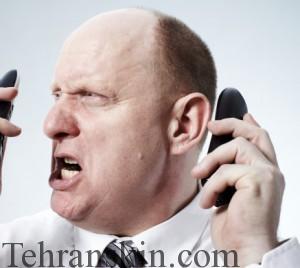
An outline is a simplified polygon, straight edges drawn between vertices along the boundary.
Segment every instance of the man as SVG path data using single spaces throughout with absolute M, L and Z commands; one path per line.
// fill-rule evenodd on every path
M 49 182 L 53 190 L 51 201 L 52 212 L 48 211 L 0 226 L 2 248 L 0 254 L 1 267 L 72 267 L 113 266 L 120 245 L 135 253 L 130 261 L 146 266 L 195 267 L 226 267 L 217 262 L 221 257 L 215 255 L 214 249 L 223 250 L 225 265 L 229 267 L 255 265 L 265 267 L 294 267 L 300 261 L 299 246 L 295 238 L 282 242 L 277 239 L 277 229 L 284 184 L 283 176 L 279 170 L 273 146 L 267 134 L 248 113 L 243 120 L 228 119 L 209 123 L 215 97 L 216 77 L 213 60 L 205 44 L 183 24 L 175 19 L 159 13 L 140 9 L 127 9 L 102 14 L 89 20 L 73 33 L 64 44 L 56 68 L 52 90 L 56 101 L 45 120 L 44 131 L 53 141 L 53 167 Z M 208 129 L 215 135 L 232 134 L 235 139 L 215 150 L 196 166 L 197 159 Z M 228 206 L 216 210 L 206 210 L 213 206 L 218 195 L 229 185 L 238 189 Z M 1 133 L 10 136 L 18 135 L 21 130 L 5 120 L 1 120 Z M 16 94 L 16 89 L 8 88 L 1 95 L 1 99 L 12 100 Z M 198 179 L 209 177 L 209 181 L 198 195 Z M 91 251 L 102 251 L 105 259 Z M 121 267 L 126 267 L 126 261 L 117 264 Z M 159 252 L 155 256 L 150 252 L 154 250 Z M 145 253 L 139 254 L 134 247 Z

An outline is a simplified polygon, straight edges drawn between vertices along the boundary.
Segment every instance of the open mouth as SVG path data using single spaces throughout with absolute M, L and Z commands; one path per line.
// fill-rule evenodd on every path
M 82 165 L 74 158 L 68 155 L 61 155 L 57 156 L 53 156 L 53 164 L 54 165 L 49 180 L 50 188 L 51 186 L 54 190 L 61 191 L 68 191 L 72 189 L 73 187 L 79 183 L 82 177 L 82 171 L 83 173 Z
M 71 179 L 77 175 L 78 174 L 79 174 L 82 169 L 78 162 L 76 160 L 66 157 L 56 157 L 55 160 L 56 163 L 55 167 L 55 171 L 54 171 L 56 179 Z

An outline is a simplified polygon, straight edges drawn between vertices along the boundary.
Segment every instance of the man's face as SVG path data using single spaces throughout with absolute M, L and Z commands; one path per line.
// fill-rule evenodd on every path
M 53 189 L 51 204 L 54 211 L 81 226 L 95 230 L 101 221 L 101 229 L 109 231 L 121 219 L 139 214 L 141 209 L 150 209 L 156 195 L 160 190 L 167 152 L 167 141 L 165 132 L 167 119 L 166 104 L 155 84 L 155 75 L 151 69 L 153 57 L 148 45 L 149 37 L 145 35 L 145 25 L 135 26 L 128 33 L 123 25 L 114 25 L 113 21 L 105 21 L 101 24 L 85 26 L 71 37 L 64 46 L 55 71 L 53 90 L 56 100 L 45 121 L 45 133 L 53 140 L 54 146 L 53 152 L 55 160 L 50 183 Z

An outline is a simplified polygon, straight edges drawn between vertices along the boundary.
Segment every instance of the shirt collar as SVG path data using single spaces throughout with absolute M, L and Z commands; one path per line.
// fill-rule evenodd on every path
M 171 218 L 131 238 L 139 249 L 140 250 L 144 250 L 146 259 L 149 264 L 151 259 L 150 252 L 153 251 L 162 250 L 167 263 L 174 260 L 182 250 L 187 250 L 192 251 L 192 250 L 202 234 L 207 229 L 212 210 L 205 210 L 199 207 L 200 192 L 198 193 L 194 199 L 185 207 Z
M 200 192 L 196 196 L 189 204 L 169 219 L 142 232 L 132 237 L 124 237 L 118 238 L 117 236 L 111 235 L 97 234 L 75 227 L 74 232 L 74 239 L 75 249 L 81 250 L 83 257 L 83 263 L 86 264 L 88 263 L 86 251 L 91 250 L 97 250 L 102 253 L 106 246 L 115 239 L 124 240 L 132 240 L 134 244 L 139 250 L 144 251 L 144 256 L 148 263 L 149 264 L 151 260 L 150 255 L 150 251 L 155 251 L 159 250 L 163 251 L 166 262 L 171 260 L 175 255 L 184 250 L 189 250 L 191 251 L 201 236 L 208 226 L 209 221 L 211 214 L 211 210 L 205 210 L 199 207 Z M 92 261 L 92 265 L 96 265 L 98 261 L 94 253 Z

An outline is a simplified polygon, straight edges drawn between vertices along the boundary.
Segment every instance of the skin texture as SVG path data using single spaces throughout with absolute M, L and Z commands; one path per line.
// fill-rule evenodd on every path
M 56 102 L 45 120 L 45 132 L 54 142 L 54 154 L 69 154 L 82 162 L 82 175 L 77 184 L 67 190 L 53 190 L 51 205 L 53 210 L 76 225 L 95 232 L 110 233 L 124 235 L 133 235 L 170 217 L 181 208 L 197 193 L 197 181 L 185 179 L 191 176 L 189 172 L 196 160 L 196 154 L 190 154 L 180 157 L 170 155 L 170 151 L 173 150 L 172 137 L 180 125 L 173 123 L 172 117 L 177 116 L 178 111 L 172 111 L 175 94 L 163 94 L 162 90 L 156 86 L 155 73 L 152 69 L 154 57 L 153 48 L 153 30 L 158 20 L 151 14 L 135 10 L 125 10 L 97 16 L 85 24 L 66 41 L 59 58 L 54 76 L 53 93 L 56 97 Z M 205 97 L 198 92 L 185 100 L 196 99 L 194 119 L 201 113 L 207 123 L 209 113 L 209 106 Z M 198 123 L 194 138 L 196 138 L 195 144 L 200 140 L 205 128 Z M 180 111 L 184 108 L 180 105 L 175 108 Z M 182 162 L 183 168 L 174 167 Z M 190 165 L 183 164 L 188 158 Z M 170 130 L 171 122 L 175 126 Z M 120 16 L 123 22 L 119 24 Z M 137 26 L 136 21 L 142 21 Z
M 277 236 L 277 231 L 279 220 L 281 203 L 284 189 L 284 178 L 279 169 L 274 149 L 267 131 L 263 130 L 250 114 L 245 114 L 243 121 L 231 118 L 209 122 L 208 127 L 211 132 L 216 135 L 229 134 L 230 132 L 235 139 L 230 142 L 219 147 L 208 155 L 204 160 L 191 171 L 195 178 L 203 178 L 210 176 L 208 183 L 202 190 L 203 192 L 201 203 L 201 207 L 208 208 L 212 207 L 216 200 L 218 193 L 224 191 L 227 186 L 235 186 L 237 190 L 228 207 L 217 209 L 212 220 L 212 236 L 215 246 L 220 249 L 224 249 L 228 250 L 233 249 L 238 252 L 240 266 L 243 267 L 248 264 L 261 262 L 262 255 L 278 245 Z M 216 170 L 219 165 L 221 166 Z
M 133 9 L 128 9 L 102 14 L 88 21 L 69 37 L 63 48 L 57 64 L 52 88 L 56 101 L 45 120 L 44 131 L 53 141 L 54 156 L 69 155 L 80 161 L 82 168 L 81 176 L 73 186 L 65 190 L 53 190 L 51 203 L 53 210 L 76 225 L 94 232 L 124 235 L 134 235 L 169 218 L 189 202 L 197 192 L 197 179 L 211 177 L 202 190 L 201 207 L 212 208 L 218 194 L 229 185 L 235 186 L 237 190 L 228 207 L 217 209 L 212 220 L 211 230 L 214 246 L 218 249 L 237 250 L 241 267 L 251 263 L 259 263 L 263 255 L 278 244 L 277 231 L 284 184 L 283 176 L 280 171 L 269 135 L 258 124 L 249 113 L 242 120 L 226 119 L 208 123 L 211 112 L 211 108 L 205 96 L 200 93 L 192 93 L 184 95 L 158 87 L 157 78 L 152 66 L 155 59 L 155 49 L 154 31 L 157 20 L 150 12 Z M 204 137 L 207 128 L 215 135 L 232 133 L 235 139 L 207 155 L 200 164 L 196 166 L 199 150 L 199 144 Z M 11 136 L 19 135 L 20 130 L 7 121 L 0 120 L 0 131 Z M 15 95 L 15 89 L 11 88 L 4 91 L 0 90 L 0 99 L 12 99 Z M 187 88 L 180 92 L 188 92 Z

